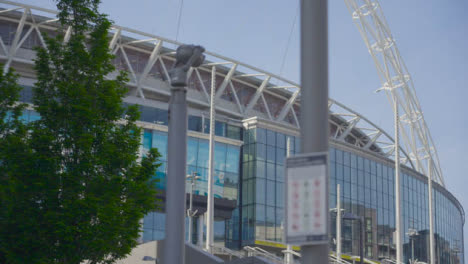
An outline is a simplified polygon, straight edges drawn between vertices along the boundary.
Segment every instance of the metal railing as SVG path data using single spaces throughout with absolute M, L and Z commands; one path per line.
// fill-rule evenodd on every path
M 257 247 L 244 246 L 246 247 L 242 248 L 246 251 L 249 257 L 252 256 L 257 256 L 262 257 L 274 263 L 281 264 L 285 263 L 284 262 L 283 258 L 279 257 L 274 254 L 267 251 L 261 248 Z
M 222 246 L 216 245 L 212 245 L 211 248 L 211 252 L 209 253 L 214 254 L 227 255 L 229 256 L 229 260 L 231 260 L 234 258 L 241 258 L 245 257 L 245 254 L 243 252 L 239 251 L 235 251 Z

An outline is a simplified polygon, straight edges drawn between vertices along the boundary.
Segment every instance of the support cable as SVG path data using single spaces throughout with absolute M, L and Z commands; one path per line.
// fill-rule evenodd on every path
M 183 6 L 184 4 L 184 0 L 181 0 L 180 2 L 178 18 L 176 34 L 175 40 L 177 41 L 178 39 L 180 27 L 182 15 Z

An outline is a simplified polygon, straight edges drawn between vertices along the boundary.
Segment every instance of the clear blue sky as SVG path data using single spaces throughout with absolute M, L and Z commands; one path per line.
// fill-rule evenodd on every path
M 438 0 L 381 0 L 381 4 L 394 37 L 411 74 L 427 122 L 438 150 L 447 187 L 459 200 L 468 212 L 468 139 L 468 108 L 467 104 L 468 88 L 468 2 L 461 0 L 442 1 Z M 257 0 L 253 1 L 199 0 L 185 0 L 178 41 L 201 44 L 209 50 L 275 73 L 279 73 L 288 38 L 297 10 L 298 0 Z M 330 96 L 362 114 L 392 134 L 392 113 L 390 105 L 384 95 L 374 93 L 380 84 L 373 62 L 350 16 L 343 0 L 331 0 L 329 5 L 330 65 Z M 180 0 L 103 0 L 102 9 L 117 24 L 153 33 L 166 38 L 175 39 Z M 298 21 L 296 21 L 283 73 L 285 77 L 298 82 L 299 41 Z M 53 9 L 55 3 L 51 0 L 23 0 L 23 2 Z

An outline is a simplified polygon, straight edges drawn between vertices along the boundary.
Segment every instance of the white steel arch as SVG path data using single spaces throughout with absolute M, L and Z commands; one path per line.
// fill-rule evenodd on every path
M 299 129 L 300 86 L 296 83 L 279 76 L 235 60 L 207 51 L 207 62 L 196 69 L 190 69 L 188 102 L 209 109 L 212 73 L 211 68 L 216 66 L 216 96 L 221 102 L 216 104 L 216 111 L 241 119 L 257 116 L 275 122 L 285 124 Z M 168 71 L 174 60 L 175 50 L 181 43 L 147 33 L 114 24 L 111 29 L 109 49 L 117 56 L 115 63 L 117 68 L 128 72 L 130 80 L 128 84 L 133 94 L 144 99 L 154 94 L 161 96 L 169 96 L 167 80 L 169 79 Z M 57 19 L 49 17 L 57 15 L 56 11 L 4 0 L 0 0 L 0 23 L 11 23 L 13 39 L 4 39 L 0 31 L 0 61 L 6 62 L 5 69 L 17 65 L 33 65 L 34 54 L 27 42 L 46 47 L 41 34 L 46 32 L 50 34 L 58 29 Z M 365 117 L 333 99 L 329 99 L 331 138 L 389 158 L 394 157 L 394 141 L 392 137 Z M 404 149 L 400 149 L 404 157 L 399 162 L 415 169 L 414 162 Z M 67 37 L 70 27 L 65 30 L 65 42 Z M 107 77 L 113 78 L 114 74 Z
M 424 118 L 411 77 L 399 51 L 378 1 L 376 0 L 344 0 L 361 35 L 374 61 L 377 71 L 382 83 L 382 87 L 377 91 L 384 90 L 392 106 L 394 105 L 394 100 L 397 100 L 397 106 L 402 113 L 399 123 L 404 144 L 404 148 L 408 151 L 411 159 L 414 163 L 416 170 L 425 175 L 430 175 L 433 180 L 445 187 L 444 180 L 436 148 Z

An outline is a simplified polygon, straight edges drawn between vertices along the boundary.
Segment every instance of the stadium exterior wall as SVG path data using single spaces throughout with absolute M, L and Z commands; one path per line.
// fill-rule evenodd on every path
M 233 248 L 255 245 L 279 252 L 281 248 L 284 205 L 284 159 L 286 155 L 286 141 L 290 139 L 292 154 L 299 151 L 298 115 L 299 111 L 298 86 L 278 76 L 216 54 L 208 53 L 209 61 L 191 75 L 189 89 L 189 130 L 187 172 L 198 172 L 202 176 L 195 189 L 194 207 L 198 210 L 197 219 L 205 212 L 208 150 L 208 124 L 210 67 L 217 66 L 217 107 L 215 159 L 215 239 L 217 244 Z M 364 117 L 338 102 L 330 100 L 330 209 L 336 205 L 336 184 L 342 185 L 341 198 L 345 210 L 365 217 L 365 254 L 367 258 L 377 260 L 394 257 L 393 233 L 395 229 L 394 202 L 394 163 L 389 149 L 393 142 L 390 136 Z M 179 43 L 127 28 L 113 26 L 110 48 L 116 55 L 114 62 L 118 70 L 127 70 L 131 78 L 125 104 L 139 104 L 142 115 L 138 125 L 143 126 L 142 147 L 143 154 L 149 147 L 157 147 L 162 154 L 162 164 L 154 176 L 161 180 L 157 187 L 162 190 L 160 197 L 164 198 L 167 143 L 167 116 L 169 88 L 166 71 L 171 67 L 174 49 Z M 0 0 L 0 7 L 8 9 L 16 6 L 20 9 L 0 13 L 0 61 L 15 69 L 21 75 L 20 82 L 23 86 L 22 101 L 30 103 L 35 79 L 31 64 L 35 55 L 32 47 L 43 44 L 42 33 L 53 35 L 58 25 L 49 18 L 55 16 L 53 11 Z M 401 189 L 403 228 L 402 232 L 405 263 L 413 256 L 411 248 L 414 243 L 414 258 L 426 262 L 429 255 L 427 177 L 417 172 L 403 149 L 404 154 Z M 436 252 L 437 263 L 464 263 L 463 241 L 464 211 L 457 199 L 441 185 L 433 183 L 433 194 Z M 153 212 L 143 219 L 142 242 L 164 238 L 164 212 Z M 343 254 L 358 255 L 359 245 L 359 227 L 353 223 L 343 222 Z M 40 118 L 31 106 L 22 116 L 29 123 Z M 198 243 L 199 224 L 195 220 L 192 241 Z M 406 234 L 409 229 L 416 229 L 419 234 L 410 239 Z M 333 250 L 336 231 L 332 225 L 330 244 Z M 151 59 L 151 54 L 157 54 L 156 59 Z M 337 217 L 331 212 L 332 222 Z M 15 34 L 22 36 L 15 41 Z

